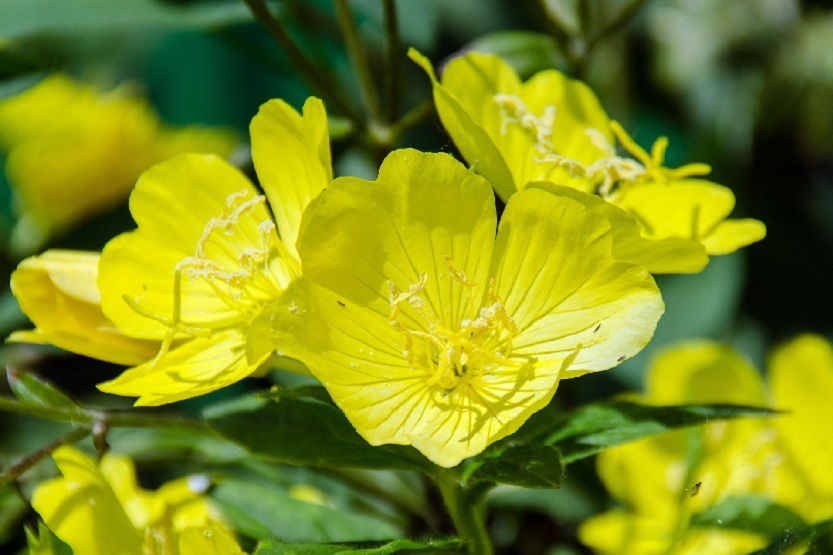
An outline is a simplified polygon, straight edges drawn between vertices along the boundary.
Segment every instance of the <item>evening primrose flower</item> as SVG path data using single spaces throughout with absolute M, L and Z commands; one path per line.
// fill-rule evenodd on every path
M 21 250 L 34 250 L 52 235 L 66 231 L 88 217 L 112 208 L 127 197 L 139 174 L 153 164 L 178 153 L 190 151 L 212 153 L 226 158 L 237 144 L 234 135 L 227 131 L 194 127 L 173 130 L 163 125 L 146 100 L 129 93 L 125 86 L 110 92 L 102 92 L 89 85 L 77 82 L 62 74 L 54 74 L 22 93 L 0 102 L 0 149 L 6 151 L 6 174 L 19 202 L 21 215 L 14 233 L 15 240 Z
M 99 257 L 99 253 L 57 250 L 50 250 L 40 255 L 31 257 L 21 262 L 11 276 L 11 289 L 18 301 L 22 310 L 36 326 L 35 330 L 18 331 L 11 334 L 6 341 L 45 344 L 50 344 L 71 352 L 118 364 L 135 365 L 152 359 L 159 348 L 159 342 L 130 338 L 121 333 L 103 313 L 100 304 L 100 294 L 96 285 Z
M 192 555 L 244 555 L 218 514 L 202 494 L 208 485 L 207 478 L 199 475 L 170 482 L 155 491 L 144 490 L 137 485 L 134 466 L 129 458 L 107 453 L 98 465 L 89 457 L 71 446 L 63 446 L 54 451 L 53 458 L 63 476 L 38 485 L 33 494 L 32 505 L 52 532 L 70 547 L 75 555 L 145 555 L 149 554 Z
M 244 350 L 250 320 L 278 297 L 301 272 L 295 244 L 304 208 L 332 179 L 326 116 L 322 101 L 312 98 L 306 102 L 302 116 L 279 99 L 265 103 L 251 123 L 253 160 L 264 195 L 239 171 L 216 156 L 188 154 L 172 158 L 143 173 L 130 197 L 130 208 L 139 228 L 110 240 L 100 258 L 98 284 L 103 312 L 125 336 L 161 341 L 162 347 L 155 359 L 129 370 L 115 380 L 98 385 L 101 391 L 139 397 L 136 405 L 158 405 L 196 396 L 234 383 L 258 370 L 269 354 L 248 361 Z
M 305 274 L 250 327 L 249 356 L 256 361 L 273 347 L 305 363 L 358 431 L 371 445 L 392 444 L 412 445 L 437 465 L 451 467 L 517 430 L 526 419 L 550 401 L 561 378 L 608 369 L 639 352 L 652 335 L 664 307 L 655 284 L 644 268 L 611 257 L 608 221 L 573 201 L 534 189 L 517 194 L 508 203 L 495 239 L 496 215 L 490 184 L 447 155 L 400 149 L 386 158 L 374 183 L 355 178 L 338 178 L 319 198 L 306 223 L 299 246 Z
M 449 62 L 439 82 L 429 61 L 412 49 L 410 57 L 426 71 L 432 81 L 435 103 L 443 124 L 472 169 L 485 176 L 505 202 L 515 192 L 541 182 L 577 189 L 568 196 L 587 205 L 596 202 L 591 195 L 598 195 L 612 207 L 601 209 L 612 219 L 615 255 L 645 265 L 653 273 L 687 273 L 700 271 L 708 263 L 708 254 L 726 254 L 763 238 L 766 229 L 758 220 L 725 220 L 735 204 L 734 194 L 727 188 L 695 177 L 707 174 L 711 169 L 705 164 L 689 164 L 672 170 L 663 164 L 668 140 L 659 138 L 649 153 L 640 147 L 616 121 L 610 121 L 592 91 L 582 83 L 553 70 L 541 71 L 524 83 L 500 57 L 471 51 Z M 620 155 L 615 148 L 617 142 L 629 155 Z
M 659 554 L 664 553 L 749 553 L 767 546 L 767 539 L 759 534 L 722 527 L 699 526 L 691 520 L 696 514 L 734 496 L 759 496 L 789 508 L 812 524 L 833 516 L 833 487 L 826 471 L 833 462 L 833 451 L 829 447 L 829 434 L 825 425 L 833 416 L 829 400 L 833 387 L 833 347 L 820 337 L 807 335 L 799 337 L 774 352 L 769 365 L 767 393 L 759 372 L 730 348 L 710 342 L 689 342 L 670 349 L 661 354 L 647 375 L 645 402 L 664 405 L 687 403 L 727 403 L 762 406 L 771 405 L 786 412 L 770 420 L 743 420 L 712 423 L 694 430 L 672 432 L 604 451 L 597 459 L 598 472 L 608 491 L 625 506 L 590 518 L 579 527 L 579 539 L 599 553 Z

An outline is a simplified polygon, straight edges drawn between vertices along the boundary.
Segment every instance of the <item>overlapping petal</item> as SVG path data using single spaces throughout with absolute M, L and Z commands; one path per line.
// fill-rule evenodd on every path
M 119 364 L 138 364 L 152 358 L 158 349 L 158 342 L 140 340 L 123 335 L 102 312 L 96 281 L 99 255 L 94 253 L 52 250 L 21 262 L 11 277 L 11 287 L 24 313 L 28 315 L 36 326 L 35 330 L 14 332 L 7 341 L 51 344 L 71 352 Z

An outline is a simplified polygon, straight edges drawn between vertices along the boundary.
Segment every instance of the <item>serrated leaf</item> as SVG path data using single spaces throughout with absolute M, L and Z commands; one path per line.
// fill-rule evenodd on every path
M 541 443 L 558 447 L 561 453 L 562 463 L 567 464 L 600 452 L 607 448 L 676 429 L 700 425 L 713 421 L 750 417 L 763 417 L 775 415 L 779 412 L 767 408 L 717 404 L 708 405 L 653 406 L 621 401 L 590 404 L 577 410 L 555 425 L 555 429 L 542 439 Z
M 775 533 L 785 530 L 803 530 L 809 527 L 803 518 L 789 508 L 773 503 L 771 499 L 765 497 L 748 495 L 731 497 L 693 516 L 690 522 L 692 526 L 734 528 L 764 535 L 771 537 Z
M 385 469 L 404 469 L 419 470 L 430 463 L 412 448 L 399 446 L 371 446 L 357 433 L 341 411 L 331 402 L 322 401 L 322 396 L 329 400 L 325 390 L 319 387 L 308 387 L 303 397 L 295 390 L 283 390 L 276 400 L 248 397 L 207 409 L 204 416 L 212 429 L 256 455 L 287 464 L 315 467 L 347 467 Z
M 8 365 L 7 370 L 7 378 L 11 389 L 15 396 L 22 402 L 34 405 L 67 409 L 79 409 L 81 408 L 66 395 L 47 381 L 30 372 L 18 370 Z
M 440 539 L 420 541 L 401 539 L 373 547 L 365 545 L 293 544 L 271 541 L 262 542 L 258 547 L 254 555 L 338 555 L 342 554 L 357 555 L 393 555 L 459 553 L 465 553 L 465 542 L 459 539 Z
M 279 539 L 294 542 L 336 542 L 385 540 L 402 535 L 403 531 L 388 520 L 365 513 L 329 506 L 325 493 L 311 488 L 321 496 L 320 503 L 301 500 L 292 496 L 287 489 L 261 481 L 245 480 L 223 480 L 212 492 L 212 496 L 235 528 L 252 537 Z
M 536 72 L 557 67 L 566 67 L 566 61 L 558 46 L 551 35 L 536 32 L 511 30 L 492 33 L 479 37 L 464 47 L 462 51 L 474 51 L 495 54 L 507 61 L 521 76 L 529 76 Z
M 543 445 L 523 445 L 489 453 L 481 459 L 477 458 L 467 467 L 464 473 L 464 480 L 470 484 L 477 482 L 508 484 L 528 488 L 559 488 L 563 479 L 564 469 L 559 452 L 555 447 Z
M 57 2 L 52 0 L 0 0 L 0 35 L 6 39 L 18 39 L 38 35 L 84 35 L 97 32 L 118 33 L 157 28 L 172 30 L 197 29 L 211 29 L 252 20 L 252 15 L 243 3 L 208 3 L 179 6 L 151 0 L 64 0 Z

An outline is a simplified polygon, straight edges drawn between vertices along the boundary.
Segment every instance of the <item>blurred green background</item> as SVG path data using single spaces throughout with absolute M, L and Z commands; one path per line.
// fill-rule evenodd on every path
M 647 0 L 397 0 L 403 82 L 400 114 L 431 97 L 426 77 L 403 55 L 408 46 L 416 47 L 438 64 L 463 49 L 474 48 L 504 54 L 524 76 L 553 66 L 587 80 L 613 118 L 620 120 L 643 147 L 662 134 L 670 138 L 669 165 L 703 161 L 713 167 L 712 179 L 733 189 L 738 199 L 734 217 L 754 217 L 767 223 L 768 238 L 736 254 L 715 258 L 701 275 L 659 277 L 667 311 L 647 351 L 612 371 L 563 384 L 557 398 L 565 406 L 641 387 L 641 375 L 653 352 L 683 338 L 712 338 L 735 345 L 763 369 L 767 351 L 775 344 L 805 330 L 833 337 L 833 2 L 822 0 Z M 312 91 L 242 2 L 167 0 L 0 0 L 0 99 L 17 93 L 52 71 L 61 70 L 107 88 L 126 81 L 138 83 L 167 123 L 231 126 L 246 138 L 248 122 L 265 100 L 279 96 L 298 108 Z M 498 540 L 509 544 L 521 537 L 538 546 L 536 535 L 555 536 L 604 504 L 589 463 L 573 468 L 565 489 L 553 492 L 505 492 L 499 502 L 514 508 L 494 523 Z M 276 16 L 357 111 L 361 108 L 359 88 L 345 49 L 331 0 L 283 0 L 269 4 Z M 115 375 L 118 369 L 41 349 L 36 351 L 39 370 L 74 393 L 86 397 L 94 384 Z M 51 241 L 48 247 L 98 249 L 114 234 L 134 227 L 125 204 Z M 61 429 L 1 414 L 0 462 L 4 465 L 60 433 Z M 381 0 L 355 0 L 350 3 L 380 84 L 385 41 Z M 335 139 L 333 150 L 336 173 L 374 177 L 377 155 L 345 137 Z M 0 183 L 0 275 L 5 284 L 18 261 L 11 252 L 9 235 L 16 217 L 12 192 L 6 180 Z M 455 151 L 432 112 L 393 146 Z M 6 287 L 0 298 L 0 335 L 28 325 Z M 31 348 L 4 346 L 2 361 L 33 360 Z M 20 541 L 0 520 L 0 543 Z

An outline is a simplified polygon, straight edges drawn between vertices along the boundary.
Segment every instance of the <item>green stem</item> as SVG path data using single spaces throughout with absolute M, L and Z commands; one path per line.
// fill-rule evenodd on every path
M 361 96 L 371 121 L 371 125 L 381 119 L 380 105 L 368 58 L 361 42 L 358 28 L 350 10 L 347 0 L 336 0 L 335 5 L 338 20 L 343 32 L 348 55 L 359 80 Z
M 390 127 L 390 133 L 394 140 L 397 140 L 401 135 L 404 132 L 420 122 L 434 111 L 434 103 L 431 97 L 416 106 L 408 112 L 400 119 L 396 123 Z
M 589 54 L 602 39 L 617 32 L 629 22 L 636 13 L 640 10 L 647 0 L 634 0 L 623 9 L 610 21 L 605 24 L 604 27 L 594 34 L 587 42 L 585 48 L 586 53 Z
M 458 474 L 452 470 L 440 471 L 435 478 L 446 507 L 459 536 L 467 542 L 470 555 L 493 555 L 494 549 L 486 529 L 485 517 L 486 513 L 486 507 L 483 499 L 485 491 L 479 488 L 467 489 L 459 480 Z
M 257 20 L 270 34 L 284 51 L 292 64 L 307 81 L 315 93 L 320 97 L 337 112 L 352 120 L 359 128 L 364 126 L 363 119 L 336 93 L 338 89 L 325 74 L 321 73 L 316 65 L 307 58 L 295 41 L 284 29 L 273 16 L 267 6 L 265 0 L 242 0 L 249 8 Z
M 103 423 L 110 427 L 169 427 L 202 430 L 207 430 L 205 425 L 201 420 L 157 414 L 140 414 L 130 411 L 111 411 L 83 408 L 66 408 L 52 407 L 25 403 L 9 397 L 0 396 L 0 411 L 22 414 L 53 421 L 74 424 L 92 428 L 98 423 Z
M 386 40 L 384 84 L 384 88 L 386 95 L 386 118 L 388 122 L 394 122 L 398 116 L 398 111 L 401 82 L 401 77 L 399 60 L 400 44 L 398 32 L 398 20 L 395 0 L 383 0 L 383 9 Z
M 65 435 L 53 441 L 42 448 L 26 456 L 0 474 L 0 488 L 15 480 L 21 475 L 43 459 L 50 455 L 60 446 L 73 443 L 89 435 L 91 431 L 89 428 L 84 427 L 82 428 L 77 428 Z

